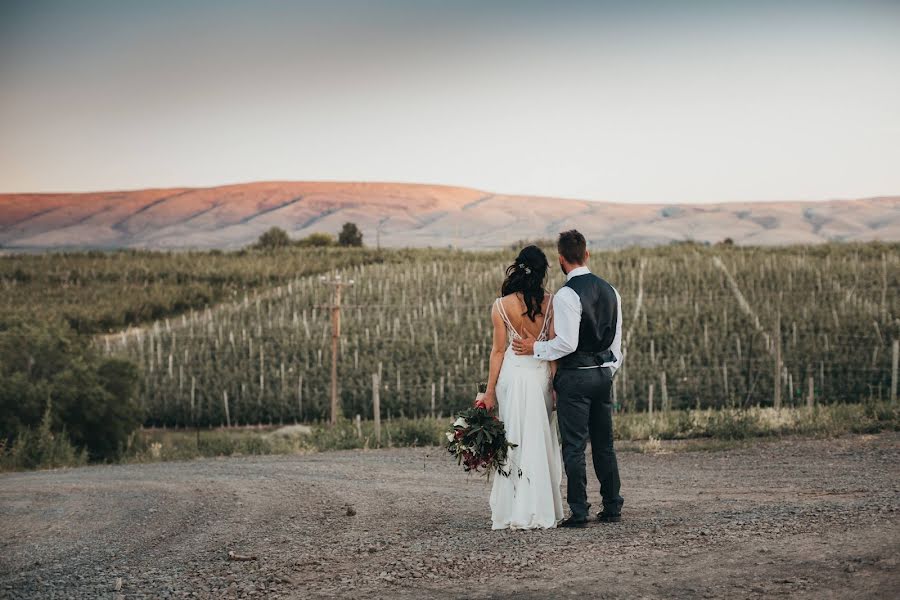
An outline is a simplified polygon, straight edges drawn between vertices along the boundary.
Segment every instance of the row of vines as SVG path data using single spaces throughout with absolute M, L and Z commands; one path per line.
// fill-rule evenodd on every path
M 816 403 L 849 402 L 886 397 L 890 386 L 892 340 L 900 338 L 900 245 L 872 244 L 774 248 L 707 247 L 688 244 L 663 248 L 596 252 L 590 267 L 620 290 L 623 302 L 626 359 L 615 381 L 616 402 L 625 411 L 647 411 L 652 396 L 657 408 L 771 405 L 778 385 L 784 406 L 806 403 L 811 384 Z M 143 376 L 142 402 L 150 424 L 175 426 L 291 422 L 328 418 L 330 386 L 332 288 L 307 273 L 325 270 L 308 268 L 274 286 L 245 293 L 239 298 L 104 337 L 99 342 L 108 353 L 127 356 L 140 366 Z M 383 416 L 410 416 L 450 412 L 470 402 L 478 382 L 486 378 L 490 331 L 489 308 L 498 291 L 504 268 L 515 253 L 406 251 L 378 261 L 359 260 L 330 271 L 355 284 L 344 288 L 338 364 L 340 402 L 344 416 L 371 416 L 372 373 L 379 373 Z M 555 290 L 564 280 L 555 269 L 547 286 Z

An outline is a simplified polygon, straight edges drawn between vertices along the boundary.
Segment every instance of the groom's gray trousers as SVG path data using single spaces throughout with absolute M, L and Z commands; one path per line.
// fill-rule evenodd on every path
M 620 482 L 616 456 L 613 445 L 612 406 L 611 398 L 612 370 L 606 367 L 583 369 L 558 369 L 554 382 L 557 398 L 558 421 L 561 435 L 563 460 L 567 477 L 567 500 L 574 518 L 587 518 L 590 505 L 587 500 L 585 452 L 587 441 L 591 442 L 594 471 L 599 481 L 604 511 L 612 515 L 620 514 L 623 499 L 620 495 Z

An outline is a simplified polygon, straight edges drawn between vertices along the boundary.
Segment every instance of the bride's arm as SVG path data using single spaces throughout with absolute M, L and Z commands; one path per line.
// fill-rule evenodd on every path
M 507 334 L 506 327 L 495 303 L 492 307 L 491 316 L 493 326 L 492 345 L 489 360 L 489 376 L 486 391 L 483 398 L 484 403 L 489 410 L 493 409 L 496 405 L 496 385 L 504 358 Z
M 550 362 L 550 383 L 551 393 L 553 400 L 553 408 L 555 411 L 557 401 L 556 392 L 553 384 L 558 366 L 558 361 L 554 360 Z M 548 339 L 552 339 L 555 338 L 555 331 L 552 316 L 551 319 L 548 335 Z

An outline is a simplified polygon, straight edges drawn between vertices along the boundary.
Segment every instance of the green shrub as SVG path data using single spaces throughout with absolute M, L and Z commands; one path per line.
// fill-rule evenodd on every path
M 444 442 L 443 433 L 447 429 L 448 420 L 426 418 L 420 419 L 395 419 L 388 424 L 386 431 L 389 436 L 391 446 L 424 446 L 439 445 Z
M 341 418 L 335 426 L 325 425 L 314 426 L 309 437 L 309 442 L 312 447 L 317 449 L 340 450 L 359 448 L 364 447 L 365 439 L 358 437 L 353 421 Z
M 255 245 L 256 248 L 263 249 L 275 249 L 285 247 L 291 245 L 291 240 L 288 234 L 284 229 L 277 227 L 272 227 L 261 235 Z
M 729 440 L 742 439 L 759 435 L 763 432 L 760 427 L 756 414 L 750 410 L 736 410 L 725 409 L 713 412 L 705 427 L 705 436 L 710 437 Z
M 380 446 L 376 441 L 373 421 L 361 421 L 361 438 L 353 420 L 341 419 L 335 427 L 325 424 L 314 426 L 310 435 L 306 436 L 306 443 L 309 448 L 320 451 L 362 448 L 425 446 L 442 444 L 442 432 L 447 428 L 447 420 L 427 418 L 416 419 L 400 418 L 389 421 L 382 420 L 382 438 Z
M 131 362 L 120 359 L 104 359 L 84 336 L 77 336 L 64 324 L 19 324 L 0 330 L 0 436 L 11 443 L 21 432 L 38 427 L 42 422 L 49 399 L 54 408 L 50 416 L 50 429 L 57 433 L 66 430 L 70 441 L 77 447 L 87 449 L 91 460 L 111 460 L 119 457 L 131 433 L 142 422 L 135 398 L 138 384 L 138 370 Z
M 296 241 L 295 245 L 302 247 L 325 247 L 334 246 L 336 242 L 332 235 L 325 233 L 313 233 Z
M 132 435 L 125 460 L 132 462 L 146 462 L 180 460 L 187 460 L 200 457 L 222 457 L 242 455 L 263 455 L 296 453 L 308 450 L 309 446 L 305 436 L 283 436 L 253 429 L 191 430 L 187 429 L 173 430 L 142 430 Z
M 37 428 L 24 428 L 20 430 L 11 447 L 7 451 L 5 439 L 0 446 L 0 469 L 9 470 L 47 469 L 53 468 L 79 466 L 87 463 L 87 454 L 85 450 L 78 450 L 69 440 L 64 429 L 58 433 L 52 432 L 52 403 L 48 402 L 43 416 Z
M 726 440 L 740 440 L 754 437 L 790 435 L 834 436 L 849 433 L 876 433 L 882 431 L 900 429 L 900 407 L 893 407 L 886 402 L 868 401 L 858 404 L 817 405 L 811 410 L 804 407 L 790 407 L 777 410 L 770 408 L 684 410 L 656 413 L 652 416 L 645 413 L 618 413 L 614 419 L 614 434 L 617 440 L 682 439 L 705 437 Z

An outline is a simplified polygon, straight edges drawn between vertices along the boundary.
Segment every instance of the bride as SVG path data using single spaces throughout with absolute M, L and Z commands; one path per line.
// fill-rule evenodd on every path
M 531 245 L 522 249 L 515 261 L 506 270 L 506 277 L 501 288 L 501 295 L 492 306 L 493 338 L 488 385 L 483 400 L 488 410 L 499 406 L 499 418 L 504 423 L 508 441 L 518 445 L 509 452 L 509 477 L 497 475 L 494 480 L 490 498 L 493 529 L 517 529 L 552 528 L 564 517 L 560 488 L 562 467 L 555 415 L 555 402 L 551 384 L 556 365 L 530 356 L 516 355 L 511 348 L 512 339 L 528 334 L 539 341 L 553 338 L 551 295 L 543 288 L 548 266 L 547 257 L 538 247 Z

